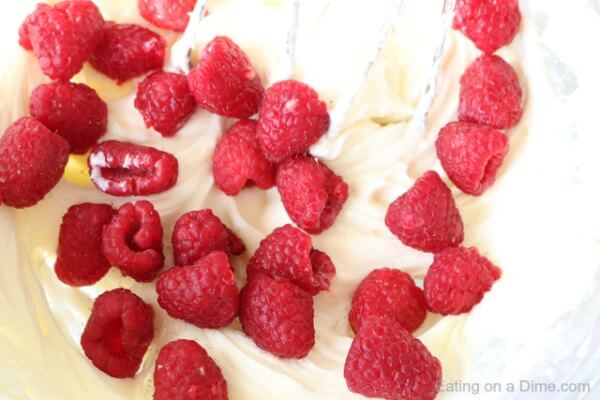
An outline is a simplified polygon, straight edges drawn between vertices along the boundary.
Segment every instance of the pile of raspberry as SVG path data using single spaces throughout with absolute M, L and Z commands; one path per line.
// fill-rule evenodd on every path
M 350 324 L 356 335 L 347 357 L 344 374 L 350 390 L 371 397 L 390 399 L 434 399 L 440 389 L 442 376 L 441 365 L 412 333 L 422 325 L 428 311 L 444 315 L 458 315 L 472 310 L 501 276 L 501 270 L 474 248 L 461 247 L 464 237 L 462 219 L 450 189 L 435 171 L 427 171 L 415 181 L 414 185 L 389 206 L 385 221 L 391 232 L 406 246 L 434 254 L 433 262 L 427 270 L 422 289 L 417 286 L 411 276 L 397 269 L 385 268 L 372 271 L 360 284 L 354 294 L 349 315 Z M 521 18 L 517 0 L 498 1 L 490 0 L 457 0 L 453 27 L 459 29 L 484 53 L 468 67 L 461 78 L 458 122 L 451 122 L 440 130 L 436 143 L 437 155 L 449 179 L 465 194 L 479 196 L 492 186 L 509 148 L 508 136 L 500 130 L 514 127 L 522 117 L 522 92 L 517 74 L 511 66 L 493 53 L 501 47 L 510 43 L 518 32 Z
M 275 186 L 292 223 L 280 226 L 263 239 L 247 264 L 245 285 L 239 291 L 234 266 L 246 249 L 245 242 L 210 209 L 193 210 L 181 215 L 170 232 L 173 266 L 165 270 L 164 227 L 159 213 L 148 199 L 122 203 L 116 210 L 112 204 L 80 203 L 69 207 L 60 225 L 55 273 L 64 284 L 77 287 L 97 284 L 113 266 L 135 281 L 155 284 L 158 305 L 170 316 L 205 329 L 221 329 L 239 318 L 243 331 L 258 347 L 280 358 L 299 359 L 306 357 L 315 345 L 314 296 L 330 289 L 337 270 L 328 254 L 313 247 L 311 234 L 319 234 L 333 226 L 350 193 L 347 183 L 308 151 L 329 129 L 330 119 L 326 106 L 312 87 L 293 79 L 279 82 L 265 89 L 247 54 L 230 38 L 219 36 L 207 43 L 195 68 L 187 75 L 162 71 L 167 43 L 158 33 L 138 25 L 106 21 L 90 0 L 67 0 L 52 6 L 41 3 L 20 27 L 20 44 L 37 58 L 41 69 L 53 82 L 38 86 L 31 94 L 29 115 L 13 123 L 0 140 L 0 201 L 17 209 L 36 205 L 59 183 L 70 154 L 88 154 L 89 175 L 97 188 L 111 197 L 148 196 L 168 191 L 178 183 L 178 162 L 176 156 L 155 148 L 115 140 L 98 141 L 108 130 L 108 106 L 91 87 L 69 81 L 87 63 L 119 84 L 137 78 L 139 82 L 134 104 L 149 127 L 167 139 L 177 134 L 198 108 L 229 118 L 230 124 L 215 148 L 212 167 L 215 184 L 225 194 L 233 197 L 250 185 L 266 191 Z M 390 205 L 384 223 L 406 246 L 435 254 L 421 290 L 410 275 L 396 268 L 374 269 L 354 292 L 348 322 L 356 335 L 347 356 L 344 373 L 349 389 L 366 396 L 390 399 L 433 399 L 441 387 L 442 365 L 413 334 L 423 324 L 428 311 L 444 315 L 466 313 L 480 302 L 502 272 L 474 248 L 463 248 L 463 222 L 449 188 L 435 171 L 428 171 L 410 189 Z M 517 124 L 522 115 L 521 90 L 515 70 L 492 52 L 513 40 L 521 20 L 517 2 L 458 0 L 454 24 L 486 53 L 472 63 L 461 78 L 459 120 L 441 129 L 436 145 L 439 160 L 451 181 L 466 194 L 480 195 L 492 185 L 509 147 L 506 135 L 498 129 L 507 129 Z M 96 298 L 80 341 L 84 353 L 98 369 L 115 378 L 135 377 L 154 337 L 154 308 L 127 288 L 107 291 Z M 227 383 L 219 367 L 200 344 L 182 338 L 161 347 L 154 369 L 154 399 L 228 399 Z M 139 14 L 158 27 L 183 32 L 195 0 L 139 0 Z

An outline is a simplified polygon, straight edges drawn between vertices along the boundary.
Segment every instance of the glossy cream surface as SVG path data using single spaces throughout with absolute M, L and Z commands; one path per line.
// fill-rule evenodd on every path
M 115 207 L 131 199 L 113 198 L 87 183 L 81 160 L 71 159 L 65 178 L 42 202 L 26 211 L 0 206 L 0 399 L 151 399 L 153 390 L 152 374 L 159 347 L 176 338 L 193 338 L 204 346 L 224 372 L 231 400 L 342 400 L 363 398 L 347 391 L 342 367 L 353 336 L 346 321 L 351 297 L 358 282 L 373 268 L 396 267 L 410 272 L 420 283 L 433 257 L 402 245 L 383 224 L 387 206 L 425 171 L 434 168 L 447 180 L 436 158 L 434 143 L 439 128 L 456 118 L 460 74 L 479 53 L 467 39 L 453 31 L 448 36 L 439 74 L 438 93 L 425 127 L 411 121 L 424 90 L 438 38 L 442 1 L 405 1 L 391 35 L 341 128 L 318 145 L 319 154 L 350 185 L 350 197 L 333 228 L 313 238 L 315 247 L 330 254 L 338 270 L 330 291 L 315 297 L 316 346 L 304 360 L 281 360 L 261 350 L 242 332 L 238 321 L 222 330 L 203 330 L 168 316 L 156 303 L 154 283 L 141 284 L 123 276 L 114 268 L 96 285 L 80 289 L 62 285 L 53 272 L 60 221 L 69 206 L 83 201 L 112 203 Z M 511 150 L 494 186 L 480 198 L 463 195 L 451 185 L 465 224 L 465 245 L 476 247 L 503 270 L 502 278 L 471 313 L 443 318 L 431 314 L 416 334 L 441 361 L 445 381 L 512 381 L 524 376 L 547 353 L 541 338 L 559 317 L 578 306 L 597 277 L 597 269 L 574 261 L 560 249 L 573 220 L 551 219 L 537 207 L 541 202 L 566 196 L 556 186 L 561 177 L 544 174 L 541 166 L 554 159 L 545 151 L 556 144 L 546 136 L 555 128 L 545 116 L 559 110 L 549 85 L 535 25 L 526 17 L 519 37 L 499 53 L 517 69 L 523 87 L 525 112 L 520 125 L 509 131 Z M 244 281 L 244 266 L 264 236 L 289 221 L 276 190 L 245 189 L 238 197 L 227 197 L 214 186 L 210 168 L 213 148 L 229 122 L 199 109 L 175 137 L 166 139 L 146 128 L 134 105 L 135 81 L 117 86 L 88 67 L 75 78 L 94 87 L 109 106 L 108 138 L 153 146 L 176 155 L 180 164 L 179 182 L 172 190 L 149 198 L 160 213 L 164 226 L 167 267 L 172 265 L 170 233 L 177 218 L 186 211 L 210 207 L 245 241 L 249 252 L 234 259 L 240 288 Z M 294 77 L 314 86 L 331 110 L 361 76 L 360 67 L 394 1 L 383 0 L 376 6 L 340 1 L 303 1 Z M 155 338 L 135 379 L 114 379 L 97 370 L 85 356 L 78 342 L 95 297 L 115 287 L 128 287 L 153 306 L 155 313 Z M 291 10 L 280 0 L 210 0 L 210 15 L 203 20 L 198 50 L 215 35 L 229 35 L 249 54 L 265 86 L 286 76 L 285 41 Z M 46 81 L 32 55 L 17 47 L 15 29 L 12 38 L 1 45 L 5 58 L 0 79 L 0 131 L 27 112 L 28 96 L 36 85 Z M 138 16 L 135 0 L 101 0 L 97 1 L 106 19 L 149 25 Z M 15 6 L 13 28 L 31 6 Z M 466 398 L 465 393 L 440 393 L 441 399 Z M 176 35 L 163 32 L 171 43 Z

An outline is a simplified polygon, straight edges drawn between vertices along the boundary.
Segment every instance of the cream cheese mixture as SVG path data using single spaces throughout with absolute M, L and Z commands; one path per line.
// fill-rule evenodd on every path
M 442 0 L 405 1 L 390 38 L 372 69 L 341 130 L 318 144 L 319 155 L 350 185 L 350 197 L 333 227 L 312 239 L 316 248 L 329 253 L 338 270 L 330 291 L 315 297 L 316 346 L 304 360 L 282 360 L 259 349 L 242 331 L 238 322 L 221 330 L 201 329 L 170 317 L 157 305 L 154 283 L 137 283 L 113 268 L 98 284 L 81 289 L 64 286 L 53 272 L 60 221 L 69 206 L 83 201 L 112 203 L 115 207 L 133 199 L 110 197 L 89 184 L 80 172 L 86 165 L 73 157 L 62 182 L 38 205 L 22 211 L 0 206 L 0 399 L 152 399 L 152 376 L 158 349 L 171 340 L 187 337 L 198 341 L 221 367 L 232 400 L 345 400 L 363 398 L 348 391 L 343 376 L 343 364 L 353 336 L 346 319 L 353 290 L 371 269 L 394 266 L 412 274 L 420 283 L 433 256 L 404 246 L 383 224 L 387 206 L 429 168 L 445 176 L 435 154 L 434 142 L 439 128 L 456 118 L 460 74 L 479 53 L 469 40 L 454 31 L 448 35 L 440 69 L 437 96 L 425 128 L 410 122 L 427 83 L 434 53 L 440 37 Z M 481 253 L 503 269 L 503 276 L 477 307 L 466 315 L 442 317 L 430 315 L 416 334 L 442 363 L 444 382 L 498 382 L 522 379 L 546 353 L 541 340 L 558 317 L 571 311 L 585 296 L 597 272 L 560 251 L 563 233 L 575 222 L 550 218 L 537 210 L 539 203 L 565 194 L 555 190 L 557 177 L 544 174 L 544 164 L 558 160 L 539 150 L 554 146 L 548 136 L 555 128 L 546 116 L 560 112 L 551 92 L 538 40 L 538 32 L 526 13 L 516 42 L 499 52 L 518 72 L 524 92 L 524 116 L 518 126 L 508 132 L 511 148 L 494 186 L 479 198 L 466 196 L 451 185 L 465 224 L 465 246 L 477 246 Z M 75 78 L 95 88 L 109 106 L 108 132 L 104 138 L 149 145 L 176 155 L 180 164 L 179 180 L 174 189 L 149 198 L 160 213 L 165 230 L 165 251 L 171 264 L 170 232 L 177 218 L 186 211 L 209 207 L 246 242 L 249 251 L 235 260 L 239 285 L 243 285 L 245 264 L 262 239 L 275 228 L 290 221 L 275 190 L 246 189 L 236 197 L 227 197 L 214 186 L 210 167 L 213 148 L 229 122 L 200 109 L 174 138 L 165 138 L 147 129 L 134 105 L 135 82 L 118 86 L 87 67 Z M 358 70 L 394 1 L 363 2 L 336 0 L 323 9 L 323 1 L 302 2 L 296 67 L 292 76 L 313 86 L 332 109 L 359 77 Z M 153 306 L 155 313 L 155 338 L 135 379 L 113 379 L 95 368 L 82 352 L 79 340 L 95 297 L 115 287 L 128 287 Z M 266 87 L 281 77 L 286 65 L 285 43 L 290 9 L 283 0 L 209 0 L 210 15 L 202 21 L 199 49 L 217 34 L 229 36 L 247 52 Z M 46 81 L 32 55 L 19 48 L 15 36 L 4 46 L 0 92 L 0 132 L 28 111 L 28 96 L 36 85 Z M 138 14 L 135 0 L 98 0 L 104 18 L 149 26 Z M 442 389 L 439 399 L 463 399 L 469 395 Z M 171 43 L 177 38 L 173 33 L 162 32 Z M 28 11 L 23 7 L 18 20 Z

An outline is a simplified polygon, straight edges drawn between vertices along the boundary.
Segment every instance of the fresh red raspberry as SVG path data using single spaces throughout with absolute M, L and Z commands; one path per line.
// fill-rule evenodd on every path
M 100 35 L 104 21 L 97 7 L 90 0 L 72 0 L 59 2 L 54 7 L 43 4 L 38 5 L 35 11 L 27 17 L 21 26 L 19 32 L 20 38 L 19 42 L 26 50 L 33 50 L 43 72 L 52 79 L 67 81 L 80 70 L 91 55 L 99 41 Z
M 386 217 L 385 222 L 391 232 L 399 238 L 406 245 L 427 252 L 438 252 L 446 248 L 458 246 L 462 243 L 464 236 L 462 219 L 453 199 L 451 191 L 435 171 L 428 171 L 417 180 L 412 187 L 389 206 Z
M 162 347 L 157 358 L 154 373 L 154 400 L 228 400 L 227 384 L 218 366 L 201 345 L 192 340 L 180 339 L 169 343 Z
M 310 234 L 318 234 L 331 227 L 349 196 L 349 190 L 348 186 L 341 177 L 337 175 L 324 164 L 309 156 L 297 156 L 284 161 L 278 168 L 276 178 L 277 187 L 282 199 L 283 204 L 290 218 L 301 228 Z
M 510 64 L 506 63 L 502 58 L 494 55 L 482 55 L 473 62 L 466 70 L 460 80 L 459 120 L 465 122 L 474 122 L 500 129 L 513 127 L 519 122 L 523 114 L 522 101 L 522 92 L 517 74 Z
M 279 357 L 286 358 L 304 358 L 314 346 L 315 340 L 313 299 L 311 295 L 286 279 L 276 277 L 272 278 L 263 274 L 258 274 L 245 285 L 240 294 L 240 321 L 246 334 L 251 337 L 259 347 Z
M 321 291 L 328 290 L 335 275 L 335 268 L 330 258 L 324 253 L 313 249 L 311 237 L 298 229 L 289 224 L 274 230 L 271 234 L 261 241 L 259 248 L 250 260 L 247 268 L 249 281 L 258 273 L 264 273 L 272 277 L 281 277 L 289 280 L 314 296 Z
M 171 188 L 176 184 L 178 176 L 178 161 L 173 155 L 150 147 L 115 141 L 106 141 L 98 144 L 93 147 L 88 159 L 91 179 L 97 188 L 106 193 L 115 196 L 144 196 L 163 192 Z
M 476 46 L 485 53 L 491 54 L 500 48 L 512 42 L 519 29 L 521 18 L 518 4 L 518 0 L 458 0 L 455 9 L 455 15 L 453 23 L 453 27 L 459 30 L 473 41 Z
M 152 281 L 164 264 L 163 245 L 163 230 L 159 214 L 155 210 L 153 204 L 145 200 L 134 203 L 127 203 L 120 207 L 117 214 L 113 218 L 109 225 L 104 228 L 102 248 L 105 256 L 110 263 L 121 270 L 124 275 L 130 276 L 138 281 Z
M 441 365 L 438 359 L 432 355 L 424 345 L 392 319 L 384 318 L 374 318 L 365 322 L 359 331 L 351 346 L 346 360 L 344 374 L 348 387 L 352 391 L 367 397 L 376 397 L 391 400 L 433 400 L 441 388 L 442 372 Z
M 330 124 L 330 119 L 326 104 L 320 100 L 316 91 L 309 86 L 301 82 L 293 80 L 287 80 L 276 83 L 267 89 L 260 110 L 260 114 L 257 127 L 257 134 L 258 142 L 263 152 L 270 161 L 278 163 L 295 154 L 305 154 L 311 145 L 315 144 L 328 129 Z
M 408 274 L 397 269 L 383 268 L 371 272 L 359 285 L 353 296 L 351 309 L 349 315 L 349 320 L 354 332 L 358 332 L 365 322 L 372 318 L 391 318 L 409 332 L 415 331 L 423 322 L 426 316 L 426 308 L 423 291 L 415 285 L 413 278 Z
M 138 0 L 138 8 L 141 16 L 158 27 L 179 32 L 183 32 L 187 26 L 189 21 L 189 14 L 194 8 L 197 0 Z
M 262 189 L 267 189 L 275 185 L 275 166 L 267 160 L 259 149 L 256 140 L 256 121 L 250 120 L 240 120 L 228 129 L 217 145 L 213 157 L 213 175 L 217 186 L 228 195 L 237 195 L 245 186 L 254 185 Z
M 115 212 L 110 205 L 102 204 L 83 203 L 70 207 L 64 216 L 60 227 L 57 260 L 55 264 L 55 271 L 59 279 L 64 283 L 71 286 L 84 286 L 94 284 L 104 276 L 110 268 L 110 264 L 102 252 L 102 239 L 104 227 L 110 223 Z
M 127 289 L 116 289 L 104 293 L 95 300 L 88 320 L 81 338 L 81 345 L 86 355 L 96 367 L 111 376 L 118 378 L 134 377 L 140 366 L 144 355 L 153 338 L 153 315 L 151 307 L 140 298 Z
M 52 83 L 39 85 L 31 94 L 29 108 L 31 116 L 37 119 L 50 129 L 64 137 L 70 143 L 71 153 L 82 154 L 91 148 L 106 131 L 108 119 L 108 109 L 106 104 L 93 89 L 85 85 L 68 82 L 56 82 Z
M 494 183 L 498 169 L 501 167 L 504 158 L 509 150 L 509 144 L 507 136 L 498 130 L 482 125 L 470 123 L 454 122 L 446 125 L 440 132 L 436 142 L 437 155 L 441 163 L 452 182 L 464 192 L 475 196 L 480 195 Z
M 141 113 L 148 128 L 153 128 L 164 136 L 169 137 L 174 136 L 177 131 L 187 122 L 196 109 L 196 103 L 189 89 L 186 77 L 180 74 L 165 72 L 155 72 L 139 84 L 135 101 L 135 106 Z
M 237 255 L 242 254 L 245 250 L 245 246 L 241 240 L 229 229 L 220 220 L 210 209 L 204 209 L 202 210 L 189 212 L 181 216 L 176 223 L 172 235 L 172 243 L 175 265 L 186 266 L 194 264 L 199 260 L 208 254 L 214 251 L 222 251 L 231 255 Z
M 248 118 L 257 113 L 264 93 L 264 89 L 256 72 L 248 57 L 239 46 L 227 37 L 217 36 L 205 46 L 198 64 L 188 75 L 188 82 L 192 93 L 196 100 L 198 106 L 216 114 L 228 117 L 241 118 Z
M 479 254 L 476 248 L 469 248 L 459 247 L 457 248 L 450 248 L 436 254 L 424 280 L 424 295 L 429 310 L 442 314 L 460 314 L 469 311 L 482 300 L 485 293 L 490 290 L 493 284 L 501 275 L 501 270 L 484 257 Z
M 14 122 L 0 139 L 0 193 L 4 203 L 15 208 L 26 208 L 34 205 L 43 199 L 61 179 L 69 156 L 69 144 L 64 138 L 52 132 L 36 119 L 25 117 Z
M 130 24 L 119 24 L 112 22 L 107 22 L 102 30 L 99 43 L 91 57 L 90 62 L 94 68 L 120 83 L 152 71 L 162 69 L 165 58 L 166 42 L 159 34 L 138 25 Z
M 192 265 L 186 266 L 176 266 L 162 273 L 159 277 L 156 287 L 159 305 L 173 318 L 181 319 L 202 328 L 221 328 L 231 323 L 238 313 L 238 291 L 234 274 L 227 254 L 221 251 L 214 251 Z

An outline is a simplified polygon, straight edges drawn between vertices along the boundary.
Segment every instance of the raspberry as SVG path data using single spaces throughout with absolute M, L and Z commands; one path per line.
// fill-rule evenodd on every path
M 465 122 L 474 122 L 500 129 L 513 127 L 519 122 L 523 114 L 522 101 L 522 93 L 518 77 L 513 68 L 500 57 L 493 55 L 483 55 L 476 59 L 466 70 L 460 80 L 459 120 Z
M 55 270 L 58 277 L 63 283 L 73 286 L 82 286 L 94 284 L 103 277 L 110 268 L 110 264 L 103 254 L 102 249 L 102 238 L 104 226 L 110 223 L 115 212 L 110 205 L 102 204 L 83 203 L 70 207 L 64 217 L 60 227 L 59 240 Z
M 127 203 L 120 207 L 117 214 L 113 218 L 109 225 L 104 228 L 102 248 L 105 256 L 112 265 L 120 269 L 124 275 L 130 276 L 138 281 L 152 281 L 164 264 L 163 245 L 162 241 L 163 235 L 163 230 L 159 214 L 155 210 L 153 204 L 147 201 L 139 201 L 134 204 Z
M 35 11 L 26 18 L 19 31 L 20 38 L 19 42 L 26 50 L 33 50 L 43 72 L 52 79 L 67 81 L 80 70 L 91 55 L 99 41 L 100 33 L 104 24 L 104 21 L 98 9 L 90 0 L 71 0 L 60 2 L 53 7 L 42 4 L 38 5 Z
M 119 24 L 112 22 L 107 22 L 100 36 L 100 41 L 90 59 L 92 66 L 99 71 L 120 83 L 152 71 L 162 69 L 165 57 L 166 41 L 159 34 L 138 25 L 130 24 Z
M 426 306 L 422 290 L 415 285 L 414 281 L 410 275 L 397 269 L 383 268 L 371 272 L 359 285 L 353 296 L 349 319 L 351 325 L 354 332 L 358 332 L 363 324 L 370 319 L 379 317 L 392 319 L 409 332 L 415 331 L 422 323 L 426 316 Z
M 104 293 L 95 300 L 88 320 L 81 338 L 81 345 L 86 355 L 96 367 L 111 376 L 118 378 L 134 377 L 141 364 L 142 359 L 153 338 L 153 316 L 152 309 L 140 298 L 127 289 L 116 289 Z
M 344 374 L 348 386 L 350 390 L 368 397 L 376 397 L 391 400 L 402 400 L 406 399 L 421 400 L 433 400 L 441 387 L 442 373 L 441 364 L 418 339 L 413 337 L 395 321 L 385 318 L 374 318 L 365 322 L 359 331 L 351 346 L 346 360 Z
M 289 224 L 274 230 L 271 234 L 261 241 L 259 248 L 250 260 L 248 266 L 248 279 L 252 279 L 257 273 L 264 273 L 272 277 L 281 277 L 287 279 L 312 295 L 316 295 L 319 291 L 328 290 L 335 274 L 335 268 L 330 258 L 324 253 L 313 249 L 311 237 L 298 229 Z
M 207 353 L 204 348 L 192 340 L 180 339 L 166 344 L 160 351 L 156 363 L 154 373 L 154 400 L 228 400 L 227 384 L 218 366 Z
M 310 294 L 304 291 L 292 283 L 282 278 L 272 278 L 262 274 L 258 274 L 251 279 L 242 290 L 240 294 L 240 319 L 244 332 L 253 339 L 259 347 L 279 357 L 286 358 L 302 358 L 307 355 L 314 345 L 315 340 L 313 299 Z
M 217 186 L 225 193 L 229 195 L 237 195 L 244 187 L 254 184 L 262 189 L 267 189 L 273 186 L 275 182 L 275 167 L 264 156 L 257 146 L 256 137 L 256 122 L 252 120 L 240 120 L 228 129 L 217 145 L 213 158 L 213 175 Z
M 485 53 L 492 54 L 498 49 L 512 42 L 519 29 L 521 18 L 518 4 L 518 0 L 458 0 L 456 4 L 453 27 L 459 30 L 473 41 L 476 46 Z
M 197 0 L 138 0 L 138 8 L 141 16 L 158 27 L 179 32 L 183 32 L 187 26 L 189 21 L 189 14 L 194 8 Z
M 139 84 L 135 101 L 135 106 L 141 113 L 148 128 L 153 128 L 164 136 L 169 137 L 173 136 L 185 123 L 189 119 L 196 109 L 196 103 L 189 90 L 186 77 L 180 74 L 165 72 L 155 72 Z
M 386 217 L 385 222 L 391 232 L 399 238 L 406 245 L 427 252 L 437 252 L 449 247 L 455 247 L 462 243 L 464 236 L 462 219 L 449 189 L 436 172 L 429 171 L 419 178 L 412 187 L 389 206 Z
M 247 118 L 257 113 L 264 93 L 264 89 L 256 72 L 248 57 L 239 46 L 227 37 L 217 36 L 207 44 L 203 51 L 198 64 L 188 75 L 188 82 L 192 93 L 196 100 L 198 106 L 219 115 L 237 118 Z
M 299 156 L 287 160 L 279 166 L 276 177 L 277 187 L 282 199 L 283 204 L 290 218 L 301 228 L 309 233 L 317 234 L 332 226 L 349 195 L 349 189 L 347 184 L 324 164 L 309 156 Z
M 477 196 L 481 194 L 494 183 L 498 169 L 501 167 L 504 158 L 508 152 L 509 145 L 507 136 L 498 130 L 482 125 L 470 123 L 455 122 L 447 124 L 440 132 L 436 142 L 437 154 L 445 170 L 452 182 L 465 193 Z
M 156 287 L 159 305 L 173 318 L 181 319 L 202 328 L 221 328 L 231 323 L 238 313 L 238 291 L 234 274 L 227 254 L 221 251 L 215 251 L 202 258 L 193 265 L 173 267 L 160 275 Z
M 86 85 L 67 82 L 55 82 L 53 83 L 40 85 L 31 93 L 29 108 L 31 116 L 37 119 L 50 129 L 64 137 L 69 142 L 71 153 L 82 154 L 91 148 L 106 131 L 107 127 L 108 111 L 106 103 L 99 97 L 95 91 Z
M 172 244 L 174 255 L 174 260 L 176 265 L 185 266 L 194 264 L 199 260 L 208 254 L 214 251 L 222 251 L 228 254 L 239 255 L 245 251 L 245 247 L 242 241 L 230 230 L 224 225 L 218 217 L 214 215 L 210 208 L 198 211 L 191 211 L 181 216 L 175 224 L 172 236 Z
M 69 156 L 69 144 L 65 139 L 49 130 L 38 121 L 32 118 L 25 117 L 14 122 L 0 139 L 0 196 L 5 204 L 17 208 L 26 208 L 34 205 L 43 199 L 59 181 L 64 171 Z
M 178 161 L 173 155 L 150 147 L 115 141 L 105 141 L 94 146 L 88 158 L 88 163 L 91 178 L 96 187 L 108 194 L 115 196 L 144 196 L 163 192 L 171 188 L 176 184 L 178 176 Z
M 257 127 L 257 134 L 258 142 L 263 152 L 271 162 L 278 163 L 295 154 L 302 154 L 307 152 L 310 146 L 317 142 L 328 129 L 330 124 L 330 119 L 325 102 L 320 101 L 316 91 L 304 83 L 293 80 L 288 80 L 276 83 L 267 89 L 261 106 L 259 119 Z
M 482 300 L 485 293 L 490 290 L 493 284 L 501 275 L 501 270 L 484 257 L 479 254 L 476 248 L 450 248 L 436 254 L 424 280 L 424 295 L 429 310 L 442 314 L 460 314 L 469 311 Z

